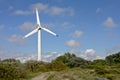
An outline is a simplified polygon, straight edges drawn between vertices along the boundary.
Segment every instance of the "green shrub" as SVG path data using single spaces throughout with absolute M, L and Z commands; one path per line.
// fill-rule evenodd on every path
M 46 67 L 48 71 L 61 71 L 67 69 L 67 66 L 63 63 L 58 61 L 54 61 L 52 62 L 47 64 Z
M 24 63 L 26 70 L 30 71 L 31 72 L 39 72 L 40 70 L 40 66 L 44 64 L 43 62 L 33 61 L 35 60 L 31 60 L 27 61 L 26 63 Z
M 97 68 L 96 67 L 95 72 L 100 75 L 105 75 L 103 74 L 109 73 L 106 69 L 102 68 Z
M 47 69 L 46 65 L 40 65 L 39 67 L 39 71 L 44 72 L 48 71 L 47 70 Z
M 27 75 L 25 71 L 26 70 L 21 69 L 23 68 L 17 67 L 13 67 L 6 64 L 0 63 L 0 80 L 12 80 L 21 78 L 25 78 Z

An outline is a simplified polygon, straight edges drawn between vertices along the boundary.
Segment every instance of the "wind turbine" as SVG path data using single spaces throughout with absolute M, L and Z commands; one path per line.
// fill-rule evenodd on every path
M 55 36 L 59 36 L 58 35 L 46 28 L 44 28 L 41 26 L 38 12 L 37 7 L 36 10 L 36 14 L 37 24 L 37 28 L 32 31 L 23 37 L 24 38 L 26 38 L 32 35 L 33 34 L 38 32 L 38 61 L 41 61 L 41 30 L 43 30 Z

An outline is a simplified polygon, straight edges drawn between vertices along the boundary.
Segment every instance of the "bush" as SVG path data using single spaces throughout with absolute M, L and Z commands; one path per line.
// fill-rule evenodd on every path
M 67 69 L 67 66 L 63 63 L 58 61 L 54 61 L 52 62 L 47 64 L 46 67 L 48 71 L 59 71 Z
M 44 72 L 48 71 L 47 70 L 47 69 L 46 65 L 40 65 L 39 67 L 39 71 Z
M 114 64 L 120 64 L 120 52 L 118 52 L 118 53 L 110 55 L 105 58 L 106 62 L 110 65 L 114 65 L 112 64 L 116 65 Z
M 96 68 L 95 71 L 97 74 L 103 75 L 107 73 L 109 73 L 106 69 L 102 68 L 98 67 L 100 68 Z
M 44 64 L 43 62 L 33 61 L 35 60 L 31 60 L 27 61 L 26 63 L 24 63 L 26 70 L 30 71 L 31 72 L 39 72 L 40 70 L 40 66 Z
M 0 63 L 0 80 L 12 80 L 21 78 L 25 78 L 26 76 L 25 70 L 21 69 L 23 68 L 17 67 L 13 67 L 6 64 Z
M 65 53 L 64 55 L 58 57 L 53 61 L 58 61 L 63 63 L 67 65 L 68 67 L 72 68 L 77 67 L 81 67 L 89 64 L 90 62 L 82 58 L 78 57 L 74 54 L 69 53 Z

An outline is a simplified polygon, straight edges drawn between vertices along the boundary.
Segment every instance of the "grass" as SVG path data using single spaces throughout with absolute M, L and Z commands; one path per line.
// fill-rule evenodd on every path
M 120 68 L 118 67 L 109 67 L 105 66 L 107 67 L 101 67 L 87 68 L 69 68 L 62 71 L 51 71 L 45 72 L 44 71 L 45 75 L 47 75 L 47 80 L 120 80 Z M 31 80 L 32 78 L 37 76 L 41 74 L 42 73 L 44 72 L 35 72 L 37 73 L 33 72 L 35 73 L 31 72 L 33 73 L 29 73 L 28 77 L 25 79 L 20 79 L 23 80 Z
M 26 79 L 20 79 L 23 80 L 31 80 L 32 78 L 37 76 L 41 74 L 43 72 L 35 72 L 33 73 L 34 72 L 30 73 L 29 74 Z
M 118 67 L 114 67 L 110 66 L 112 67 L 107 66 L 101 67 L 100 65 L 99 67 L 87 68 L 69 68 L 62 71 L 52 71 L 46 72 L 44 73 L 48 75 L 47 78 L 48 76 L 47 80 L 120 80 L 120 68 Z M 29 76 L 31 77 L 28 79 L 25 80 L 32 80 L 30 79 L 36 76 L 41 74 L 41 72 L 38 73 L 31 73 Z
M 50 74 L 47 80 L 120 80 L 120 73 L 116 72 L 118 73 L 114 72 L 109 71 L 111 72 L 107 71 L 109 72 L 104 74 L 99 74 L 93 69 L 86 69 L 78 68 L 75 68 L 71 69 L 58 72 L 52 72 L 52 74 Z
M 64 70 L 66 71 L 55 72 L 48 77 L 48 80 L 81 80 L 79 79 L 84 80 L 93 80 L 94 76 L 95 76 L 94 73 L 91 75 L 90 76 L 90 72 L 93 70 L 87 70 L 89 69 L 84 70 L 79 68 L 73 68 L 75 69 Z

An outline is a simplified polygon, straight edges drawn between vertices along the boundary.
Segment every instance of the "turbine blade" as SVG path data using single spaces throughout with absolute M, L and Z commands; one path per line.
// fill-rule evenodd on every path
M 40 28 L 51 34 L 55 36 L 59 36 L 58 35 L 48 29 L 44 28 Z
M 41 26 L 40 25 L 40 21 L 38 11 L 36 7 L 36 13 L 37 25 Z
M 30 36 L 38 31 L 38 27 L 37 29 L 35 29 L 23 37 L 24 38 L 26 38 Z

